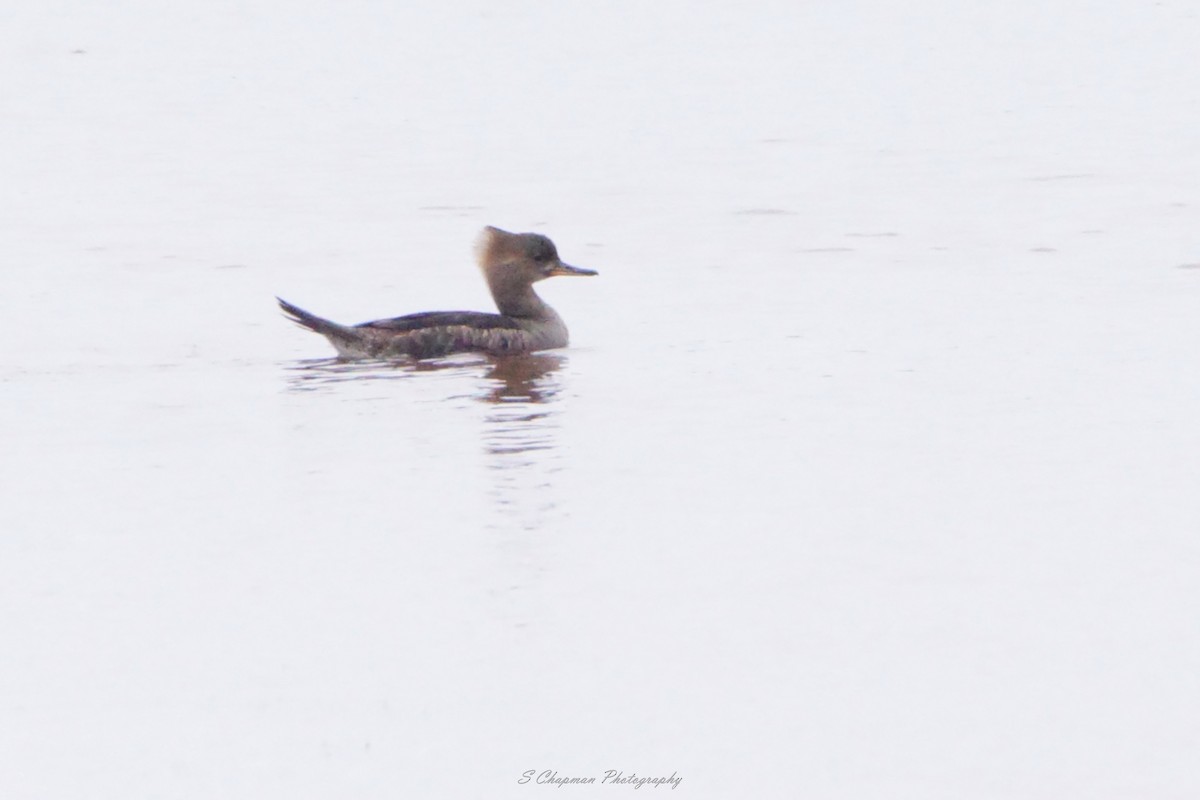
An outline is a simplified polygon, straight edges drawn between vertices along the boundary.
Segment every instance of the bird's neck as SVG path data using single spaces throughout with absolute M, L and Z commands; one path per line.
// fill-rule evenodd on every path
M 494 300 L 500 313 L 506 316 L 539 320 L 555 317 L 555 312 L 538 296 L 529 283 L 522 281 L 507 280 L 503 277 L 491 275 L 487 280 Z

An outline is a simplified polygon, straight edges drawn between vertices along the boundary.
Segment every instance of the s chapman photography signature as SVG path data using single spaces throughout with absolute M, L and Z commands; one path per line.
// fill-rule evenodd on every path
M 647 784 L 656 788 L 667 785 L 674 790 L 681 782 L 683 778 L 674 772 L 668 777 L 639 777 L 636 772 L 627 775 L 621 770 L 608 770 L 599 778 L 593 776 L 577 777 L 561 776 L 554 770 L 531 770 L 524 771 L 518 780 L 517 784 L 546 784 L 560 787 L 571 784 L 599 784 L 631 786 L 637 790 Z

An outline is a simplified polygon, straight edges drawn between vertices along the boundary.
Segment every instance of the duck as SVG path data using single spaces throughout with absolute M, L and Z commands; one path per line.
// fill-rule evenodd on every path
M 569 342 L 568 329 L 560 316 L 533 290 L 533 283 L 555 276 L 595 276 L 597 271 L 563 263 L 552 240 L 541 233 L 512 233 L 489 225 L 480 232 L 475 247 L 477 261 L 499 312 L 455 311 L 421 312 L 351 325 L 333 322 L 276 297 L 285 316 L 297 325 L 326 337 L 342 359 L 424 359 L 473 352 L 497 356 L 512 356 L 565 347 Z

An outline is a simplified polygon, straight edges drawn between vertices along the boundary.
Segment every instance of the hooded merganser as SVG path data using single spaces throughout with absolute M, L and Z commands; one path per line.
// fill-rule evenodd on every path
M 489 226 L 483 229 L 476 243 L 476 256 L 500 314 L 466 311 L 424 312 L 347 326 L 324 319 L 276 297 L 287 318 L 306 328 L 324 335 L 343 358 L 431 358 L 463 352 L 483 352 L 493 355 L 514 355 L 567 346 L 568 331 L 560 316 L 533 291 L 532 283 L 557 275 L 597 275 L 595 271 L 571 266 L 562 262 L 551 239 L 536 233 L 515 234 Z

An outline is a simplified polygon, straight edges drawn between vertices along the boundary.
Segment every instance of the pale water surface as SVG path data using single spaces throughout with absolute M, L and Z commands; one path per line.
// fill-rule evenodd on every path
M 422 3 L 63 2 L 9 8 L 0 27 L 0 262 L 0 398 L 0 642 L 0 798 L 492 798 L 650 793 L 709 798 L 1191 798 L 1200 793 L 1200 498 L 1200 64 L 1194 3 Z M 572 329 L 572 348 L 503 362 L 468 355 L 421 365 L 339 364 L 323 340 L 284 323 L 274 294 L 346 323 L 428 309 L 490 308 L 469 247 L 483 224 L 549 233 L 567 260 L 601 275 L 542 284 Z M 518 784 L 527 769 L 574 777 L 683 777 L 678 787 Z

